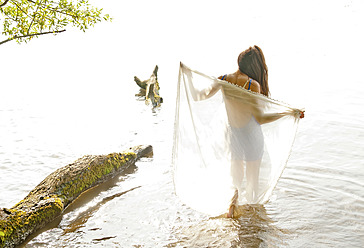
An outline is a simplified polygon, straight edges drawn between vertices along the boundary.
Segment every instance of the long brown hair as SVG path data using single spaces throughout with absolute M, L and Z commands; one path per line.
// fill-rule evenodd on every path
M 239 70 L 258 82 L 261 87 L 261 93 L 266 96 L 269 96 L 270 92 L 269 93 L 268 78 L 268 69 L 266 64 L 264 55 L 262 51 L 258 46 L 254 45 L 255 46 L 251 47 L 239 54 L 238 60 Z

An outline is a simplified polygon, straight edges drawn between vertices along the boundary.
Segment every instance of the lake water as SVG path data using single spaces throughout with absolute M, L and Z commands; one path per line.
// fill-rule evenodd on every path
M 299 3 L 288 1 L 257 1 L 250 3 L 231 1 L 186 1 L 176 4 L 171 1 L 134 1 L 128 4 L 109 0 L 99 4 L 115 18 L 113 23 L 100 24 L 84 34 L 71 30 L 58 36 L 43 37 L 22 45 L 8 43 L 0 47 L 0 207 L 11 207 L 22 199 L 51 172 L 87 154 L 105 154 L 122 151 L 133 145 L 149 144 L 154 146 L 154 157 L 143 158 L 119 177 L 87 193 L 66 210 L 63 216 L 26 242 L 25 247 L 364 247 L 364 91 L 362 75 L 364 6 L 360 1 L 307 1 Z M 171 162 L 175 98 L 179 61 L 206 74 L 216 76 L 235 71 L 237 54 L 252 44 L 258 44 L 264 51 L 269 69 L 271 97 L 306 109 L 306 116 L 300 123 L 291 155 L 286 168 L 269 202 L 260 208 L 247 208 L 240 219 L 213 218 L 197 212 L 182 204 L 174 193 Z M 150 76 L 156 64 L 159 64 L 159 81 L 164 102 L 160 108 L 153 110 L 135 97 L 138 88 L 133 81 L 134 74 L 144 79 Z

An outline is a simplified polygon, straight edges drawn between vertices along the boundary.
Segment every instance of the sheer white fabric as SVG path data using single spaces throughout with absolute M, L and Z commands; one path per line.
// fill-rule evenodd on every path
M 238 205 L 251 204 L 263 204 L 267 202 L 278 180 L 284 169 L 289 156 L 296 132 L 300 111 L 287 105 L 216 78 L 207 76 L 197 71 L 192 70 L 181 63 L 178 84 L 175 123 L 173 157 L 175 190 L 180 199 L 189 206 L 199 211 L 215 216 L 226 212 L 237 189 L 238 191 Z

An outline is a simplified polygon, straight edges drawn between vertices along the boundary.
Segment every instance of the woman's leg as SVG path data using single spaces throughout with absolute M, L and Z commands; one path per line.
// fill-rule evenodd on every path
M 246 171 L 247 182 L 246 191 L 246 196 L 248 203 L 255 203 L 258 201 L 259 191 L 259 175 L 261 160 L 256 160 L 258 161 L 249 161 L 247 162 Z
M 233 187 L 235 188 L 235 192 L 233 197 L 232 197 L 231 201 L 227 215 L 228 219 L 233 217 L 234 210 L 238 200 L 239 192 L 241 192 L 242 186 L 243 186 L 244 172 L 244 168 L 243 161 L 237 160 L 233 160 L 231 164 L 231 172 Z
M 236 188 L 233 198 L 231 200 L 230 207 L 229 205 L 229 210 L 227 214 L 228 219 L 229 218 L 232 218 L 234 214 L 234 212 L 238 198 L 239 193 L 237 189 Z
M 231 163 L 231 174 L 232 178 L 233 186 L 240 191 L 241 191 L 242 187 L 243 187 L 244 171 L 244 164 L 242 160 L 233 160 Z

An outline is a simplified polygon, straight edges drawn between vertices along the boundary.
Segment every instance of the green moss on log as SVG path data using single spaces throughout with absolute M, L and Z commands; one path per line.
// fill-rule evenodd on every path
M 18 240 L 23 240 L 34 231 L 42 227 L 47 223 L 51 221 L 62 213 L 64 209 L 64 205 L 61 198 L 53 198 L 46 199 L 42 201 L 37 205 L 29 211 L 24 211 L 20 209 L 14 208 L 10 209 L 5 218 L 0 218 L 0 231 L 2 235 L 0 235 L 1 242 L 0 243 L 0 247 L 11 247 L 16 245 Z
M 83 173 L 78 174 L 74 177 L 67 180 L 58 179 L 63 181 L 56 191 L 58 196 L 67 204 L 74 199 L 74 196 L 77 196 L 81 193 L 93 186 L 101 180 L 104 181 L 108 178 L 107 175 L 112 175 L 121 168 L 129 161 L 134 161 L 138 156 L 133 152 L 129 152 L 127 153 L 116 153 L 110 154 L 106 156 L 100 156 L 92 158 L 86 157 L 80 161 L 87 165 Z
M 123 153 L 113 153 L 108 155 L 90 156 L 85 156 L 68 165 L 57 170 L 52 173 L 47 177 L 37 186 L 22 200 L 10 209 L 0 209 L 0 247 L 13 247 L 19 244 L 23 241 L 31 234 L 59 216 L 69 204 L 77 198 L 80 194 L 118 174 L 130 165 L 134 163 L 139 158 L 152 153 L 152 146 L 137 146 Z

